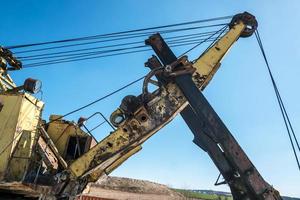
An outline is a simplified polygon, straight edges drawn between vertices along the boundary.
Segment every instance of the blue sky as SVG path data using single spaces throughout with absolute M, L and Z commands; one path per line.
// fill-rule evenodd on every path
M 230 15 L 245 11 L 254 14 L 258 19 L 260 33 L 276 79 L 294 126 L 296 133 L 300 132 L 300 111 L 298 86 L 300 70 L 299 66 L 300 60 L 299 12 L 300 2 L 296 0 L 281 1 L 277 0 L 220 1 L 214 0 L 163 0 L 144 1 L 132 0 L 123 1 L 119 0 L 51 1 L 30 0 L 8 1 L 1 0 L 2 14 L 0 38 L 2 46 L 84 36 L 166 24 Z M 284 195 L 300 196 L 300 174 L 297 168 L 280 114 L 266 69 L 254 37 L 239 40 L 223 61 L 221 68 L 204 93 L 212 105 L 266 180 Z M 46 103 L 44 114 L 45 119 L 52 113 L 63 114 L 95 99 L 143 75 L 148 71 L 143 65 L 152 52 L 64 64 L 22 70 L 11 74 L 19 85 L 28 77 L 39 78 L 43 83 L 43 99 Z M 226 186 L 217 187 L 213 185 L 219 173 L 207 155 L 192 143 L 193 136 L 179 115 L 178 117 L 144 144 L 141 152 L 130 159 L 115 171 L 113 175 L 156 181 L 173 187 L 228 190 Z M 102 111 L 107 117 L 119 105 L 122 98 L 128 94 L 140 94 L 142 85 L 138 84 L 106 100 L 68 118 L 75 121 L 81 116 L 87 116 L 97 111 Z M 108 134 L 109 128 L 104 126 L 96 134 L 99 139 Z M 194 59 L 201 51 L 194 50 L 189 56 Z M 186 50 L 186 48 L 178 48 L 174 50 L 177 55 Z

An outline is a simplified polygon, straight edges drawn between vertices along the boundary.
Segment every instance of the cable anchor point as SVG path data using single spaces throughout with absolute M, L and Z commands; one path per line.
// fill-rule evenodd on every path
M 240 37 L 250 37 L 256 30 L 258 26 L 258 23 L 254 15 L 251 14 L 247 12 L 243 12 L 245 13 L 241 13 L 234 16 L 233 17 L 230 23 L 229 22 L 229 27 L 231 28 L 235 25 L 241 22 L 242 21 L 246 26 L 246 27 L 242 33 L 241 33 Z

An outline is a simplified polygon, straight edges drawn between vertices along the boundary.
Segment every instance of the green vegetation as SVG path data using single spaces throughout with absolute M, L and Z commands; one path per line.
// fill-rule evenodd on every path
M 184 195 L 187 198 L 191 198 L 205 200 L 232 200 L 234 199 L 230 196 L 222 195 L 215 194 L 219 192 L 211 191 L 213 193 L 209 194 L 208 194 L 200 190 L 197 191 L 193 190 L 178 189 L 174 189 L 175 191 L 180 193 Z M 287 197 L 283 197 L 283 200 L 300 200 L 300 198 Z
M 189 190 L 180 189 L 176 189 L 174 190 L 184 195 L 185 197 L 190 198 L 200 199 L 207 200 L 232 200 L 232 197 L 222 195 L 212 194 L 206 194 L 202 193 Z
M 283 200 L 300 200 L 299 198 L 287 197 L 283 197 Z

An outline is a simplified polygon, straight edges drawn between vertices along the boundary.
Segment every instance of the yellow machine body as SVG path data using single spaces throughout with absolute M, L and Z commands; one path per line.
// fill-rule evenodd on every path
M 69 153 L 68 155 L 68 151 L 69 149 L 69 152 L 72 147 L 72 139 L 77 140 L 81 144 L 79 148 L 80 148 L 81 153 L 87 152 L 92 146 L 96 145 L 96 141 L 89 135 L 76 125 L 75 123 L 61 119 L 61 116 L 57 115 L 51 115 L 49 120 L 53 122 L 48 125 L 47 132 L 57 149 L 59 153 L 64 159 L 69 160 L 74 160 L 76 157 L 71 158 Z M 75 147 L 74 145 L 73 150 Z M 77 145 L 77 141 L 76 142 Z
M 174 82 L 169 82 L 150 94 L 145 95 L 144 86 L 143 93 L 139 97 L 144 100 L 131 115 L 124 115 L 122 121 L 117 125 L 115 130 L 109 134 L 102 140 L 97 143 L 92 136 L 81 129 L 82 124 L 64 120 L 60 115 L 51 115 L 48 123 L 44 123 L 41 119 L 41 114 L 44 104 L 30 94 L 18 92 L 13 93 L 16 89 L 14 83 L 5 71 L 0 71 L 0 189 L 11 191 L 19 190 L 21 194 L 40 196 L 40 199 L 52 199 L 59 195 L 72 199 L 85 188 L 88 183 L 96 181 L 104 174 L 109 174 L 129 158 L 141 150 L 144 142 L 166 125 L 187 106 L 188 102 L 180 88 Z M 238 20 L 223 36 L 193 62 L 188 61 L 186 56 L 181 57 L 174 63 L 170 65 L 171 69 L 177 65 L 183 66 L 185 70 L 192 70 L 192 79 L 200 91 L 204 90 L 220 67 L 221 61 L 232 46 L 248 28 L 244 21 Z M 111 116 L 116 116 L 122 114 L 121 106 Z M 6 185 L 10 183 L 19 183 L 19 189 L 12 185 Z M 29 185 L 30 191 L 24 187 Z M 149 97 L 146 101 L 143 97 Z
M 0 112 L 0 181 L 21 181 L 24 177 L 32 159 L 34 145 L 35 145 L 38 139 L 38 134 L 37 130 L 44 104 L 43 102 L 28 94 L 24 93 L 19 93 L 15 94 L 0 94 L 0 101 L 3 106 Z

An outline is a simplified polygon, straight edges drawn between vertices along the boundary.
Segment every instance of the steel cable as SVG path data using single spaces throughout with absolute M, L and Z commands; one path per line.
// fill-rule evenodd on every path
M 124 31 L 111 33 L 105 34 L 101 34 L 92 36 L 88 36 L 75 38 L 61 40 L 57 40 L 44 42 L 35 43 L 27 44 L 16 45 L 10 46 L 5 47 L 9 49 L 23 48 L 28 47 L 45 45 L 52 44 L 63 43 L 77 41 L 83 40 L 87 40 L 99 38 L 108 37 L 130 33 L 139 32 L 150 30 L 173 27 L 180 26 L 189 25 L 194 24 L 207 22 L 214 21 L 223 20 L 228 19 L 233 17 L 231 16 L 226 16 L 222 17 L 212 18 L 209 19 L 199 20 L 187 22 L 173 24 L 160 26 L 151 27 L 139 29 L 131 30 Z
M 265 62 L 267 67 L 268 72 L 271 79 L 272 85 L 274 89 L 276 96 L 280 109 L 284 122 L 288 135 L 291 145 L 298 167 L 298 168 L 300 172 L 300 165 L 297 153 L 295 147 L 294 142 L 295 140 L 295 142 L 298 148 L 298 149 L 300 153 L 300 149 L 297 137 L 296 136 L 290 120 L 284 104 L 279 91 L 275 80 L 272 72 L 267 58 L 265 52 L 258 30 L 256 30 L 255 35 L 258 43 Z M 291 132 L 293 136 L 293 137 L 292 139 Z M 294 137 L 294 141 L 293 141 L 293 139 Z
M 48 124 L 61 119 L 72 114 L 84 109 L 105 99 L 119 92 L 136 83 L 142 80 L 146 76 L 143 76 L 123 86 L 122 87 L 115 90 L 89 103 L 76 109 L 65 114 L 55 119 L 50 121 L 47 123 L 45 124 Z
M 212 39 L 213 36 L 219 33 L 219 35 L 215 38 L 210 46 L 212 46 L 220 37 L 227 29 L 228 25 L 226 25 L 218 31 L 213 34 L 209 37 L 202 41 L 197 44 L 183 53 L 178 57 L 180 57 L 188 53 L 193 50 L 199 46 L 203 43 L 207 41 L 206 40 Z
M 89 45 L 98 43 L 109 42 L 115 41 L 132 39 L 136 38 L 143 37 L 159 32 L 162 34 L 172 33 L 176 32 L 185 31 L 189 31 L 198 29 L 202 29 L 216 27 L 225 25 L 224 23 L 222 24 L 218 24 L 202 26 L 192 27 L 176 29 L 166 30 L 162 31 L 158 30 L 153 32 L 141 33 L 127 36 L 127 35 L 116 38 L 110 39 L 100 40 L 89 42 L 80 43 L 64 45 L 49 47 L 35 49 L 19 51 L 13 53 L 17 54 L 26 53 L 43 51 L 48 50 L 59 49 L 64 48 L 68 48 L 78 46 Z
M 107 57 L 123 55 L 127 54 L 138 53 L 152 50 L 149 48 L 145 49 L 143 49 L 125 52 L 116 53 L 103 55 L 93 56 L 92 57 L 82 56 L 80 58 L 77 56 L 70 58 L 66 58 L 53 60 L 40 62 L 34 63 L 24 64 L 24 68 L 29 68 L 36 67 L 53 64 L 58 64 L 62 63 L 78 61 L 94 59 Z M 192 42 L 175 44 L 170 45 L 170 47 L 175 47 L 191 45 L 200 43 L 197 40 L 196 42 Z M 145 46 L 141 47 L 134 47 L 137 48 L 145 48 Z M 208 40 L 205 42 L 209 42 L 212 40 Z
M 144 42 L 144 40 L 140 41 L 128 42 L 127 43 L 115 44 L 110 45 L 102 46 L 87 48 L 79 49 L 64 51 L 48 53 L 38 54 L 26 56 L 18 56 L 18 59 L 22 59 L 24 61 L 29 58 L 41 58 L 41 57 L 57 55 L 62 56 L 68 53 L 71 53 L 85 51 L 100 49 L 107 48 L 123 46 L 126 46 L 136 44 L 143 44 Z M 183 39 L 187 39 L 200 38 L 215 33 L 215 31 L 211 31 L 209 32 L 205 32 L 192 34 L 188 34 L 176 36 L 168 37 L 164 38 L 167 40 L 174 39 L 182 40 Z M 176 41 L 178 40 L 174 40 L 172 41 Z
M 48 122 L 47 124 L 52 123 L 54 121 L 56 121 L 70 115 L 86 108 L 103 100 L 121 91 L 122 90 L 123 90 L 128 87 L 144 79 L 146 77 L 144 76 L 141 77 L 133 81 L 110 93 L 91 102 L 74 110 L 71 111 L 56 119 Z M 221 31 L 224 30 L 222 30 L 225 28 L 223 28 L 219 30 Z
M 24 59 L 19 58 L 17 59 L 21 59 L 22 62 L 26 61 L 39 60 L 57 58 L 69 58 L 67 57 L 75 58 L 79 58 L 85 56 L 96 55 L 105 53 L 109 53 L 119 51 L 121 51 L 133 49 L 147 47 L 147 46 L 143 44 L 144 45 L 135 46 L 131 46 L 122 48 L 112 49 L 97 51 L 93 51 L 78 53 L 74 53 L 59 55 L 55 55 L 36 57 L 30 58 L 22 58 Z M 195 36 L 193 37 L 181 39 L 171 40 L 167 42 L 170 44 L 185 43 L 190 42 L 203 41 L 201 40 L 203 36 L 199 37 L 200 36 Z M 143 41 L 139 42 L 135 42 L 130 44 L 130 45 L 135 44 L 141 44 L 142 42 Z M 121 46 L 127 46 L 128 42 L 126 45 L 114 45 L 118 47 Z

